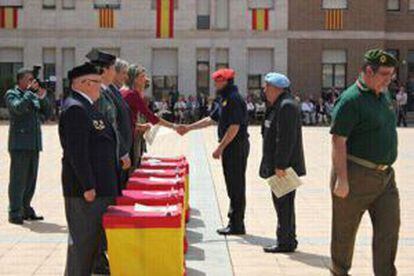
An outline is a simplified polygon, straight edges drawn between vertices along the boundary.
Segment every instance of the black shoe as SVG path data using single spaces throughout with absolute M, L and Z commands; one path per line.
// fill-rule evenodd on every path
M 33 221 L 45 220 L 44 219 L 44 217 L 42 216 L 38 216 L 35 214 L 31 214 L 33 215 L 25 216 L 24 215 L 24 220 Z
M 295 251 L 296 249 L 295 247 L 279 245 L 273 245 L 271 246 L 263 247 L 264 252 L 267 253 L 291 253 Z
M 233 227 L 227 226 L 227 227 L 216 230 L 219 235 L 245 235 L 246 233 L 246 232 L 244 227 L 237 227 L 239 228 Z
M 99 276 L 98 275 L 100 276 L 103 275 L 107 276 L 105 275 L 110 275 L 110 273 L 109 269 L 96 269 L 93 271 L 93 275 L 95 276 Z
M 14 217 L 16 218 L 10 218 L 8 219 L 9 223 L 19 225 L 23 225 L 24 221 L 23 222 L 23 218 L 19 217 Z

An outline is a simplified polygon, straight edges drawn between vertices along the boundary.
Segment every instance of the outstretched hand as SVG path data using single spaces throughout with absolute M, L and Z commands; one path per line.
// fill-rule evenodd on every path
M 182 136 L 189 132 L 190 130 L 188 126 L 186 125 L 179 125 L 177 126 L 176 126 L 175 130 L 178 134 Z

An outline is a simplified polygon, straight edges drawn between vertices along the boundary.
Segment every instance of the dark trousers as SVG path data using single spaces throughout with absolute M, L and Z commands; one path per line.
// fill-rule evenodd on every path
M 10 179 L 8 192 L 9 196 L 9 217 L 14 218 L 33 215 L 34 211 L 31 206 L 31 202 L 35 192 L 38 171 L 39 155 L 39 151 L 22 150 L 10 151 L 11 164 L 10 167 Z
M 398 109 L 398 121 L 397 125 L 400 126 L 401 124 L 402 123 L 404 127 L 407 127 L 406 116 L 407 118 L 407 107 L 406 105 L 404 106 L 400 106 Z
M 273 202 L 277 215 L 277 220 L 278 220 L 276 233 L 278 245 L 296 249 L 298 243 L 296 239 L 296 234 L 295 211 L 295 198 L 296 190 L 278 199 L 272 192 L 272 196 Z
M 393 276 L 397 274 L 396 268 L 394 264 L 396 256 L 399 236 L 400 220 L 400 216 L 399 193 L 395 181 L 395 174 L 393 168 L 386 171 L 378 171 L 366 168 L 348 161 L 348 177 L 350 188 L 350 193 L 344 200 L 333 195 L 332 194 L 333 202 L 332 235 L 331 245 L 332 267 L 332 273 L 335 275 L 347 275 L 351 267 L 356 234 L 363 214 L 368 210 L 373 226 L 373 262 L 374 272 L 376 276 Z M 331 183 L 332 188 L 336 177 L 333 173 Z
M 114 199 L 110 197 L 100 198 L 96 198 L 94 202 L 90 203 L 86 202 L 83 198 L 77 197 L 65 197 L 65 209 L 69 232 L 69 241 L 67 255 L 65 274 L 67 276 L 90 276 L 95 271 L 102 271 L 109 270 L 109 264 L 105 253 L 106 247 L 106 239 L 102 223 L 102 217 L 109 205 L 113 204 Z
M 244 227 L 244 219 L 246 203 L 246 175 L 245 177 L 250 146 L 248 139 L 238 139 L 229 144 L 223 152 L 222 157 L 222 163 L 225 181 L 226 183 L 227 193 L 230 200 L 230 204 L 228 214 L 229 222 L 229 226 L 237 228 L 240 227 Z

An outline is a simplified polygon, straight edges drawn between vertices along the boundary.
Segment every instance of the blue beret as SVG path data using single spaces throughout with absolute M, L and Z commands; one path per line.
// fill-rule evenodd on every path
M 279 73 L 271 72 L 272 73 L 268 73 L 265 77 L 265 82 L 271 85 L 272 86 L 280 88 L 288 88 L 290 85 L 290 80 L 284 75 Z

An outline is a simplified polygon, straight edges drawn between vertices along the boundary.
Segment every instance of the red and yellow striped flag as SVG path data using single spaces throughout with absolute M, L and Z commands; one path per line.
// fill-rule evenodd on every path
M 156 37 L 159 38 L 173 38 L 174 34 L 174 0 L 157 0 L 157 12 L 156 21 L 157 19 L 156 26 Z
M 115 16 L 115 14 L 114 9 L 110 8 L 101 8 L 103 9 L 99 9 L 99 27 L 102 28 L 114 28 Z
M 12 29 L 16 29 L 18 25 L 18 8 L 16 7 L 0 7 L 0 28 Z
M 344 22 L 343 21 L 343 9 L 327 9 L 325 13 L 325 29 L 328 30 L 342 30 Z
M 252 12 L 252 29 L 254 30 L 261 31 L 265 31 L 269 29 L 269 9 L 253 9 Z

